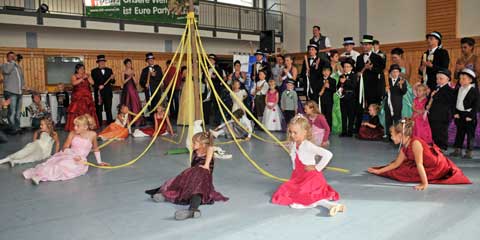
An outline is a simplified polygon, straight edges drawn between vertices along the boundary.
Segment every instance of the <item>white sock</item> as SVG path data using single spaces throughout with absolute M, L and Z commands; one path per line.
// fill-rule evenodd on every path
M 330 209 L 338 205 L 339 204 L 328 200 L 323 199 L 323 200 L 318 201 L 316 204 L 320 206 L 324 207 L 328 209 Z
M 5 158 L 0 160 L 0 164 L 6 163 L 11 161 L 12 160 L 8 157 Z

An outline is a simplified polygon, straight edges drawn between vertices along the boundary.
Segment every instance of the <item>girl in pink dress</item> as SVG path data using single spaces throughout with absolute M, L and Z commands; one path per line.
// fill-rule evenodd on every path
M 413 131 L 412 135 L 422 139 L 428 144 L 432 144 L 432 135 L 431 130 L 426 113 L 426 105 L 428 101 L 426 97 L 427 93 L 427 88 L 425 85 L 421 84 L 416 86 L 416 96 L 414 100 L 413 109 L 413 113 L 412 118 L 414 122 Z
M 62 151 L 55 154 L 45 162 L 23 172 L 24 179 L 31 179 L 33 183 L 38 184 L 42 181 L 56 181 L 72 179 L 85 174 L 89 166 L 84 163 L 88 160 L 86 158 L 93 147 L 93 149 L 96 160 L 99 165 L 106 166 L 108 164 L 101 161 L 101 156 L 97 144 L 97 137 L 96 132 L 89 130 L 95 128 L 95 121 L 88 113 L 75 118 L 74 122 L 74 131 L 70 132 L 65 143 Z
M 320 111 L 316 102 L 311 100 L 305 104 L 304 110 L 312 127 L 312 131 L 313 143 L 319 146 L 324 147 L 329 147 L 329 142 L 330 128 L 326 119 L 324 115 Z
M 263 116 L 262 123 L 269 131 L 281 131 L 282 129 L 283 115 L 278 105 L 279 99 L 279 94 L 276 88 L 276 83 L 274 79 L 270 79 L 268 83 L 269 85 L 269 89 L 265 97 L 266 106 L 264 110 Z
M 327 182 L 322 172 L 332 158 L 331 152 L 310 142 L 312 138 L 312 130 L 308 119 L 300 115 L 293 118 L 288 127 L 289 138 L 291 141 L 290 150 L 291 148 L 290 156 L 293 162 L 293 171 L 290 179 L 279 187 L 272 197 L 272 203 L 280 205 L 288 205 L 293 208 L 312 208 L 319 205 L 328 209 L 330 216 L 334 216 L 338 212 L 342 212 L 346 209 L 344 205 L 332 202 L 339 200 L 339 195 Z M 317 158 L 320 160 L 316 163 Z

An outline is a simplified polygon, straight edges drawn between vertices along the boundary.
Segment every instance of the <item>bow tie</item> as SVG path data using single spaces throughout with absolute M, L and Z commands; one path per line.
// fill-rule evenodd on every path
M 261 64 L 263 62 L 256 62 L 256 64 Z
M 352 54 L 350 52 L 346 52 L 346 53 L 344 54 L 348 56 Z

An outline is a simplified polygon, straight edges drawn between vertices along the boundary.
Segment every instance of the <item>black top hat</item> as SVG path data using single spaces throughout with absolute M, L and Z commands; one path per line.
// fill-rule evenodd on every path
M 433 32 L 426 34 L 426 38 L 429 39 L 427 38 L 431 36 L 436 38 L 439 42 L 438 46 L 439 45 L 441 45 L 442 41 L 442 37 L 441 33 L 437 31 L 433 31 Z
M 371 35 L 363 35 L 363 37 L 361 43 L 368 43 L 372 44 L 373 42 L 373 36 Z
M 459 75 L 463 75 L 462 74 L 469 76 L 472 80 L 472 82 L 475 78 L 476 80 L 476 75 L 474 71 L 468 68 L 465 68 L 459 72 Z
M 318 51 L 318 45 L 316 44 L 310 44 L 307 46 L 307 50 L 310 50 L 308 49 L 313 48 Z
M 344 65 L 348 63 L 349 64 L 353 67 L 355 66 L 355 62 L 354 60 L 350 58 L 347 58 L 341 62 L 341 66 L 344 67 Z
M 263 52 L 261 49 L 258 49 L 255 53 L 254 55 L 262 55 L 262 57 L 264 53 Z
M 343 45 L 355 45 L 355 43 L 353 39 L 353 37 L 344 37 L 344 40 Z
M 292 79 L 289 78 L 287 81 L 287 84 L 291 84 L 295 85 L 296 82 Z
M 396 70 L 401 71 L 401 67 L 397 64 L 392 64 L 390 67 L 389 72 L 393 72 L 391 71 Z
M 449 69 L 445 68 L 439 70 L 438 69 L 437 74 L 442 74 L 446 76 L 450 79 L 451 77 L 451 73 Z
M 146 61 L 150 59 L 155 59 L 154 55 L 152 55 L 154 54 L 150 52 L 145 55 L 146 57 Z
M 101 61 L 106 61 L 105 55 L 97 55 L 97 60 L 96 61 L 97 63 Z
M 214 54 L 209 54 L 208 57 L 210 59 L 214 59 L 216 61 L 217 60 L 217 56 Z

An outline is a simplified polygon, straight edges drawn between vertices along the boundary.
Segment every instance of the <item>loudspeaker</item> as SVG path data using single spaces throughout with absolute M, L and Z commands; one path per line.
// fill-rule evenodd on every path
M 261 31 L 260 36 L 260 49 L 265 53 L 273 53 L 275 50 L 275 31 L 273 30 L 269 30 L 267 31 Z

